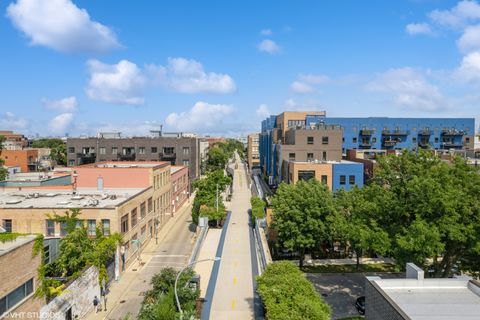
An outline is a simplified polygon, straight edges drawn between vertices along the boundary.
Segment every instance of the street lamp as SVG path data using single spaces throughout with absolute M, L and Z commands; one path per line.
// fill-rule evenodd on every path
M 188 268 L 196 264 L 201 262 L 212 261 L 217 262 L 215 261 L 219 261 L 222 259 L 219 257 L 214 257 L 216 258 L 204 259 L 192 262 L 183 267 L 179 272 L 176 277 L 175 283 L 174 286 L 174 292 L 177 305 L 179 311 L 182 317 L 183 317 L 183 311 L 181 308 L 179 298 L 177 292 L 177 283 L 181 274 Z

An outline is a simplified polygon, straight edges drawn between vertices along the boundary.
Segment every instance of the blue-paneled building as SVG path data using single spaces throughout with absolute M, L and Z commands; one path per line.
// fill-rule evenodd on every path
M 319 123 L 330 125 L 340 125 L 343 131 L 342 148 L 343 153 L 350 149 L 400 150 L 405 149 L 413 150 L 420 149 L 448 150 L 452 149 L 461 150 L 474 150 L 475 118 L 397 118 L 379 117 L 351 118 L 329 117 L 318 112 L 310 114 L 303 112 L 298 113 L 293 112 L 289 114 L 289 119 L 295 118 L 295 122 L 291 120 L 292 126 L 312 127 Z M 277 149 L 281 139 L 279 137 L 286 129 L 290 128 L 289 122 L 277 126 L 278 117 L 273 115 L 262 121 L 260 139 L 260 164 L 264 173 L 269 179 L 270 183 L 276 182 L 278 173 L 277 167 L 279 162 Z M 340 185 L 348 189 L 349 184 L 347 180 L 344 185 L 339 176 L 356 176 L 356 174 L 349 174 L 347 170 L 357 170 L 352 167 L 345 166 L 340 163 L 335 165 L 333 174 L 334 180 L 333 190 L 337 190 Z M 335 174 L 335 169 L 337 173 L 345 171 L 345 174 Z
M 398 149 L 415 149 L 419 148 L 440 150 L 445 149 L 473 149 L 475 125 L 474 118 L 381 118 L 377 117 L 365 118 L 334 118 L 324 117 L 323 121 L 327 124 L 333 124 L 340 125 L 343 129 L 343 151 L 350 149 L 377 149 L 381 150 Z
M 340 161 L 342 162 L 332 164 L 332 176 L 333 180 L 332 185 L 332 190 L 336 191 L 342 188 L 348 191 L 355 186 L 363 187 L 364 183 L 364 167 L 362 163 L 358 163 L 347 161 Z

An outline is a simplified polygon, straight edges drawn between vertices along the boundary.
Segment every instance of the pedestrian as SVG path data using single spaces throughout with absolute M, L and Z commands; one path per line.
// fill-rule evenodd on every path
M 95 310 L 96 314 L 99 310 L 98 305 L 99 307 L 99 302 L 100 302 L 97 296 L 95 294 L 94 300 L 93 298 L 93 303 Z
M 125 247 L 123 244 L 120 248 L 120 253 L 122 264 L 122 271 L 126 270 L 125 269 Z

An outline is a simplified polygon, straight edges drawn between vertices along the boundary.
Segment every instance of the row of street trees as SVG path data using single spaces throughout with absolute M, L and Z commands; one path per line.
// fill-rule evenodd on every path
M 447 162 L 428 152 L 403 152 L 400 156 L 389 155 L 379 159 L 372 181 L 362 188 L 355 188 L 350 191 L 340 190 L 334 194 L 324 185 L 314 180 L 306 182 L 301 181 L 294 185 L 281 184 L 272 200 L 274 215 L 274 228 L 278 230 L 279 245 L 290 250 L 299 252 L 301 267 L 306 252 L 338 241 L 347 249 L 357 254 L 357 258 L 367 253 L 392 256 L 402 268 L 405 262 L 413 262 L 425 268 L 432 268 L 436 277 L 447 277 L 456 269 L 478 275 L 480 267 L 480 176 L 478 168 L 467 165 L 463 159 L 457 158 Z
M 229 139 L 225 142 L 217 143 L 210 147 L 208 155 L 206 176 L 204 178 L 194 181 L 193 185 L 196 190 L 196 194 L 192 209 L 192 218 L 194 223 L 198 225 L 198 220 L 200 216 L 205 216 L 209 218 L 209 221 L 215 221 L 216 225 L 226 217 L 225 208 L 221 195 L 221 192 L 232 183 L 232 178 L 225 174 L 225 168 L 229 161 L 234 155 L 236 150 L 239 154 L 243 154 L 243 145 L 238 141 L 233 139 Z

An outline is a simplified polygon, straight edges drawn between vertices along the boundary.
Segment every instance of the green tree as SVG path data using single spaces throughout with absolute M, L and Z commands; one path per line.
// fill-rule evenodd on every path
M 266 206 L 264 201 L 258 197 L 252 197 L 250 201 L 251 202 L 252 212 L 252 216 L 254 220 L 257 219 L 261 219 L 265 217 L 265 206 Z
M 0 181 L 2 181 L 6 179 L 8 174 L 8 170 L 5 168 L 4 167 L 4 160 L 2 159 L 0 159 Z M 3 142 L 5 141 L 5 137 L 2 135 L 0 135 L 0 155 L 1 155 L 3 148 Z
M 347 192 L 342 189 L 337 192 L 335 198 L 338 213 L 334 214 L 328 220 L 331 225 L 328 230 L 333 230 L 332 235 L 342 234 L 343 238 L 356 254 L 357 268 L 359 267 L 360 259 L 364 252 L 369 251 L 384 255 L 390 248 L 390 241 L 389 234 L 380 227 L 373 214 L 376 210 L 375 202 L 368 201 L 368 195 L 371 189 L 367 186 L 361 189 L 356 187 Z
M 262 299 L 266 312 L 266 319 L 271 320 L 284 320 L 282 319 L 299 320 L 325 320 L 330 319 L 330 308 L 317 293 L 311 284 L 297 267 L 288 261 L 279 261 L 269 264 L 262 275 L 257 278 L 257 290 Z
M 303 264 L 306 250 L 314 248 L 319 241 L 327 237 L 325 224 L 326 218 L 334 209 L 333 199 L 331 193 L 326 186 L 311 178 L 308 182 L 300 181 L 296 185 L 282 183 L 277 190 L 276 195 L 272 198 L 273 216 L 273 226 L 278 232 L 280 245 L 290 250 L 298 250 L 300 257 L 300 268 L 303 268 Z
M 32 148 L 47 148 L 51 149 L 50 157 L 59 165 L 65 166 L 67 157 L 66 150 L 66 146 L 65 142 L 61 139 L 55 138 L 44 138 L 33 141 Z

